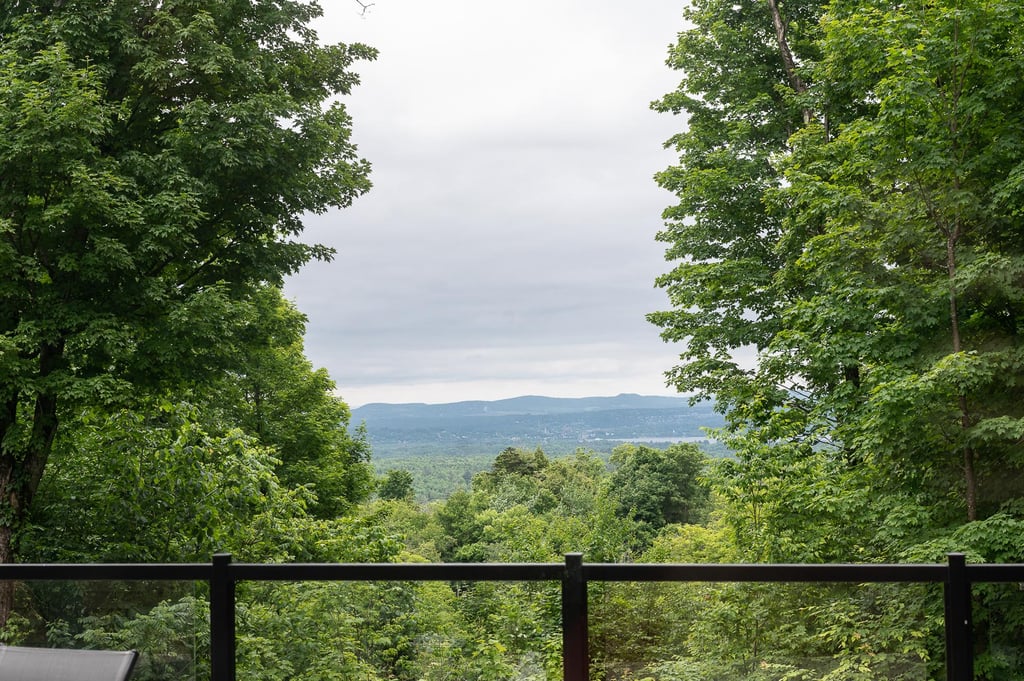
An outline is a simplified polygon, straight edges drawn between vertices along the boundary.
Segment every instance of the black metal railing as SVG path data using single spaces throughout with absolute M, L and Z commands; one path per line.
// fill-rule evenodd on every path
M 218 554 L 207 564 L 0 564 L 0 580 L 160 580 L 207 581 L 210 586 L 210 627 L 211 669 L 213 681 L 235 681 L 235 587 L 239 581 L 561 581 L 561 600 L 564 681 L 586 681 L 589 667 L 587 595 L 587 582 L 713 582 L 790 583 L 805 582 L 838 583 L 940 583 L 944 585 L 947 681 L 971 681 L 973 674 L 971 605 L 972 583 L 1024 582 L 1024 564 L 966 564 L 963 554 L 949 553 L 946 564 L 584 564 L 582 554 L 569 553 L 563 563 L 490 564 L 486 563 L 428 564 L 234 564 L 229 554 Z

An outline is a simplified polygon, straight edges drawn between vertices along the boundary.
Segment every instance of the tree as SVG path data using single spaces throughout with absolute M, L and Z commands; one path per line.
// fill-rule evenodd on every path
M 774 161 L 788 150 L 788 137 L 802 125 L 803 109 L 793 90 L 769 6 L 759 1 L 697 0 L 683 14 L 693 27 L 679 34 L 678 43 L 670 49 L 668 65 L 684 72 L 680 87 L 652 105 L 658 111 L 686 116 L 687 129 L 666 143 L 680 154 L 680 162 L 655 176 L 659 185 L 677 195 L 680 203 L 664 211 L 665 228 L 657 237 L 668 245 L 665 257 L 674 263 L 671 271 L 659 277 L 656 284 L 666 290 L 673 309 L 648 315 L 666 341 L 685 342 L 680 364 L 667 375 L 680 390 L 704 398 L 714 397 L 719 408 L 727 411 L 744 401 L 753 372 L 738 361 L 735 351 L 764 348 L 780 329 L 779 310 L 789 293 L 774 280 L 788 256 L 781 243 L 782 219 L 767 210 L 766 197 L 782 184 L 782 175 Z M 814 39 L 821 5 L 813 0 L 786 2 L 786 52 L 799 64 L 816 55 Z
M 531 452 L 523 449 L 512 447 L 506 447 L 496 458 L 492 465 L 491 474 L 497 478 L 508 476 L 535 476 L 547 466 L 549 462 L 543 451 L 539 448 Z
M 617 501 L 620 515 L 629 515 L 652 530 L 658 530 L 670 523 L 696 523 L 702 520 L 708 504 L 708 490 L 700 484 L 700 478 L 707 463 L 706 457 L 695 444 L 677 443 L 664 450 L 639 445 L 621 445 L 613 451 L 611 462 L 618 466 L 610 480 L 610 488 Z
M 272 452 L 235 427 L 219 434 L 206 431 L 194 407 L 164 402 L 109 414 L 94 410 L 81 414 L 74 428 L 64 429 L 56 445 L 51 468 L 39 489 L 30 524 L 21 531 L 20 552 L 38 562 L 188 562 L 206 560 L 217 551 L 258 553 L 261 541 L 276 544 L 265 527 L 258 541 L 254 529 L 262 515 L 282 521 L 303 514 L 301 497 L 283 489 L 274 473 L 276 463 Z
M 793 231 L 807 231 L 811 219 L 818 227 L 793 267 L 816 291 L 788 314 L 794 337 L 812 366 L 841 362 L 857 370 L 858 383 L 838 408 L 849 413 L 841 436 L 860 459 L 876 457 L 900 471 L 909 461 L 929 461 L 930 481 L 911 473 L 935 493 L 955 486 L 963 519 L 973 522 L 995 512 L 1016 492 L 1006 478 L 1020 480 L 1022 464 L 1021 357 L 1024 255 L 1018 216 L 1024 205 L 1019 170 L 1024 163 L 1019 102 L 1024 90 L 1018 42 L 1022 9 L 1013 3 L 910 3 L 886 12 L 869 6 L 833 10 L 823 24 L 823 60 L 814 68 L 825 94 L 837 80 L 860 112 L 827 135 L 815 125 L 794 136 L 794 152 L 785 166 L 790 183 L 779 197 L 792 209 L 786 219 Z M 846 263 L 844 277 L 836 276 L 838 262 Z
M 688 72 L 680 89 L 657 104 L 662 110 L 690 113 L 689 130 L 673 139 L 681 163 L 658 176 L 662 185 L 677 192 L 681 204 L 666 212 L 668 255 L 680 263 L 660 280 L 676 309 L 651 315 L 666 339 L 686 342 L 681 364 L 669 373 L 678 388 L 714 399 L 727 414 L 735 447 L 788 442 L 826 450 L 848 465 L 868 462 L 892 469 L 877 482 L 942 498 L 951 484 L 957 486 L 965 520 L 979 520 L 1016 494 L 998 479 L 1018 479 L 1021 466 L 1018 324 L 1024 292 L 1017 282 L 1024 267 L 1016 218 L 1020 210 L 1019 75 L 1016 39 L 1020 8 L 1011 3 L 911 3 L 886 12 L 872 5 L 785 5 L 784 27 L 801 79 L 796 87 L 772 22 L 781 16 L 734 3 L 703 2 L 688 14 L 696 27 L 682 34 L 670 61 Z M 746 35 L 759 47 L 755 62 L 748 51 L 730 51 Z M 739 352 L 757 353 L 753 367 L 736 360 Z
M 0 16 L 0 266 L 4 274 L 0 288 L 0 489 L 4 507 L 0 529 L 0 561 L 13 560 L 11 537 L 33 500 L 63 414 L 75 403 L 111 403 L 138 386 L 181 381 L 231 364 L 235 303 L 266 282 L 274 284 L 311 258 L 329 258 L 330 250 L 293 240 L 302 231 L 301 214 L 346 205 L 368 188 L 368 165 L 356 156 L 344 107 L 330 98 L 348 93 L 358 80 L 350 68 L 355 60 L 372 58 L 375 52 L 361 45 L 320 45 L 309 24 L 321 12 L 316 2 L 245 0 L 143 2 L 120 0 L 99 4 L 5 1 Z M 0 595 L 0 623 L 6 620 L 10 598 Z
M 380 484 L 378 491 L 378 495 L 381 499 L 392 500 L 411 500 L 414 494 L 413 483 L 413 477 L 410 472 L 402 469 L 394 469 L 388 471 Z
M 482 562 L 486 548 L 482 543 L 485 527 L 478 516 L 486 507 L 486 501 L 481 495 L 458 489 L 437 509 L 436 516 L 445 533 L 444 541 L 438 548 L 443 562 Z
M 327 518 L 341 516 L 369 497 L 373 483 L 369 445 L 362 431 L 349 433 L 350 412 L 346 404 L 334 394 L 336 386 L 325 369 L 314 369 L 304 353 L 305 316 L 274 287 L 265 287 L 252 294 L 246 308 L 234 367 L 219 378 L 211 377 L 202 385 L 190 388 L 191 398 L 203 404 L 204 412 L 220 414 L 221 421 L 240 428 L 274 450 L 281 462 L 277 474 L 288 487 L 311 486 L 316 495 L 310 510 L 316 517 Z
M 666 339 L 687 344 L 669 378 L 682 390 L 714 399 L 727 414 L 727 428 L 719 434 L 737 453 L 736 461 L 719 466 L 714 483 L 741 554 L 755 560 L 898 560 L 941 555 L 938 547 L 994 556 L 1019 518 L 1024 465 L 1021 355 L 1024 255 L 1019 217 L 1024 210 L 1021 28 L 1024 9 L 1012 2 L 807 3 L 761 4 L 703 1 L 687 14 L 694 26 L 682 34 L 669 62 L 687 72 L 680 89 L 655 104 L 661 110 L 689 114 L 689 129 L 672 140 L 681 160 L 657 179 L 680 197 L 661 236 L 676 267 L 658 280 L 667 290 L 674 309 L 650 315 Z M 993 663 L 979 637 L 978 659 Z

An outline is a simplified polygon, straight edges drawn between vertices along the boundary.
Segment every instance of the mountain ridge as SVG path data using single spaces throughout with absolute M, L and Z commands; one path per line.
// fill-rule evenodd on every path
M 704 437 L 704 429 L 722 426 L 722 417 L 714 411 L 714 405 L 706 402 L 691 406 L 687 397 L 652 396 L 624 393 L 610 397 L 556 398 L 532 395 L 492 401 L 475 400 L 442 404 L 407 403 L 399 404 L 371 403 L 352 410 L 352 424 L 364 423 L 376 457 L 409 451 L 451 453 L 458 451 L 497 451 L 506 446 L 540 446 L 547 450 L 572 451 L 577 447 L 608 446 L 618 440 L 689 440 Z
M 615 396 L 592 396 L 577 398 L 565 398 L 529 395 L 493 400 L 472 400 L 433 404 L 417 402 L 403 403 L 368 403 L 352 410 L 353 417 L 403 414 L 408 415 L 451 413 L 468 414 L 477 413 L 481 415 L 551 413 L 572 413 L 582 411 L 596 411 L 627 408 L 680 408 L 688 406 L 688 398 L 672 396 L 646 396 L 633 393 L 621 393 Z

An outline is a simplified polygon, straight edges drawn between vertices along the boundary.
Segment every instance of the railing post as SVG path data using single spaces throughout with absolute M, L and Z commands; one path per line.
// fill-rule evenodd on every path
M 231 555 L 224 553 L 214 555 L 210 585 L 210 646 L 212 681 L 235 681 L 236 675 L 235 663 L 236 657 L 235 614 L 235 581 L 230 574 Z
M 965 555 L 960 553 L 951 553 L 947 555 L 948 565 L 948 576 L 944 586 L 946 650 L 947 681 L 971 681 L 973 677 L 973 643 L 971 603 L 971 586 L 967 576 Z
M 588 614 L 587 583 L 583 577 L 582 553 L 570 553 L 565 555 L 565 571 L 562 582 L 563 671 L 563 681 L 587 681 L 589 676 L 588 625 Z

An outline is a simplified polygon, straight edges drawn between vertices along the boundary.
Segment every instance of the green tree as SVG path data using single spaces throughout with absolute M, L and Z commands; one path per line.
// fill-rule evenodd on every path
M 265 287 L 256 291 L 247 303 L 235 366 L 220 377 L 204 377 L 204 383 L 187 389 L 193 399 L 204 404 L 204 413 L 217 414 L 212 420 L 238 427 L 273 449 L 280 462 L 277 472 L 282 483 L 290 487 L 309 486 L 315 493 L 310 510 L 316 517 L 327 518 L 343 515 L 370 496 L 374 482 L 368 442 L 363 431 L 349 432 L 350 411 L 345 403 L 334 394 L 336 386 L 325 369 L 314 369 L 304 353 L 303 338 L 307 319 L 274 287 Z
M 152 2 L 65 3 L 4 1 L 0 17 L 0 159 L 4 174 L 0 188 L 0 405 L 0 485 L 4 507 L 0 529 L 0 561 L 13 560 L 11 537 L 32 503 L 62 418 L 73 404 L 113 402 L 136 386 L 178 380 L 230 363 L 235 301 L 245 298 L 253 286 L 276 282 L 311 258 L 328 258 L 330 250 L 297 242 L 302 213 L 346 205 L 369 187 L 366 162 L 359 160 L 349 139 L 350 121 L 341 103 L 328 103 L 335 95 L 348 93 L 357 80 L 351 69 L 354 60 L 372 58 L 375 52 L 361 45 L 320 45 L 309 23 L 321 12 L 316 2 L 232 0 Z M 0 624 L 6 620 L 11 599 L 0 594 Z
M 280 485 L 275 473 L 277 462 L 271 450 L 236 428 L 213 434 L 202 425 L 193 406 L 167 403 L 140 405 L 111 414 L 98 411 L 83 413 L 75 427 L 64 430 L 56 446 L 51 469 L 40 486 L 30 525 L 23 530 L 19 552 L 39 562 L 188 562 L 204 560 L 219 550 L 254 556 L 264 553 L 261 548 L 285 541 L 282 531 L 272 532 L 259 518 L 287 519 L 305 515 L 303 495 L 290 493 Z
M 520 448 L 508 447 L 501 452 L 494 460 L 491 471 L 495 477 L 512 476 L 534 476 L 546 467 L 549 462 L 543 451 L 539 448 L 531 452 Z
M 681 160 L 657 179 L 680 197 L 661 236 L 677 266 L 661 279 L 674 309 L 651 315 L 666 339 L 687 344 L 670 378 L 681 390 L 716 399 L 729 424 L 720 435 L 738 454 L 712 477 L 740 554 L 755 560 L 902 560 L 927 554 L 939 559 L 938 547 L 996 556 L 1009 527 L 1019 521 L 1024 466 L 1021 347 L 1024 257 L 1019 219 L 1023 205 L 1021 13 L 1018 2 L 768 3 L 698 2 L 687 15 L 694 27 L 682 33 L 669 62 L 687 72 L 680 89 L 655 104 L 661 110 L 689 114 L 689 129 L 672 140 Z M 887 612 L 862 618 L 885 645 L 898 646 L 889 624 L 899 618 Z M 979 640 L 979 668 L 999 668 L 991 652 L 997 645 Z M 848 633 L 853 625 L 836 621 L 822 627 Z M 923 611 L 901 619 L 928 621 Z M 846 603 L 820 612 L 845 613 Z
M 856 383 L 824 400 L 832 412 L 846 414 L 835 431 L 856 459 L 874 458 L 897 471 L 894 481 L 922 486 L 937 497 L 954 486 L 962 519 L 973 521 L 991 514 L 1020 491 L 1024 423 L 1020 384 L 1024 261 L 1019 216 L 1024 204 L 1019 169 L 1024 162 L 1019 101 L 1024 92 L 1019 49 L 1021 8 L 1014 3 L 911 3 L 885 12 L 872 6 L 832 8 L 823 23 L 823 57 L 814 69 L 821 84 L 822 108 L 837 81 L 860 112 L 827 133 L 813 124 L 793 138 L 794 152 L 785 164 L 789 184 L 780 194 L 790 232 L 812 233 L 800 257 L 791 264 L 790 279 L 804 279 L 815 292 L 786 311 L 790 337 L 776 344 L 775 355 L 797 355 L 810 369 L 807 383 L 817 389 L 823 367 L 840 364 L 856 369 Z
M 941 496 L 954 484 L 966 521 L 978 519 L 1014 497 L 1021 470 L 1018 313 L 1024 293 L 1017 282 L 1023 266 L 1016 217 L 1020 210 L 1019 96 L 1018 7 L 1011 3 L 912 3 L 886 12 L 869 3 L 842 6 L 787 4 L 784 9 L 703 1 L 687 13 L 695 28 L 682 33 L 669 61 L 687 74 L 679 90 L 655 104 L 661 110 L 689 114 L 688 130 L 671 141 L 680 152 L 680 164 L 659 175 L 660 184 L 676 192 L 681 204 L 666 211 L 668 256 L 680 263 L 660 280 L 676 309 L 650 315 L 668 340 L 686 342 L 681 364 L 669 373 L 678 388 L 711 398 L 727 413 L 735 448 L 782 441 L 824 448 L 849 464 L 869 461 L 896 473 L 879 479 L 891 489 Z M 761 45 L 756 51 L 732 49 L 745 40 Z M 742 353 L 755 353 L 752 366 L 736 359 Z
M 557 513 L 570 516 L 585 516 L 595 512 L 603 491 L 603 484 L 607 474 L 605 462 L 588 450 L 579 449 L 571 456 L 554 459 L 543 470 L 541 476 L 541 486 L 551 494 L 558 502 Z
M 377 494 L 381 499 L 390 500 L 410 500 L 414 497 L 413 480 L 412 472 L 400 469 L 394 469 L 388 471 L 380 483 Z
M 667 376 L 683 392 L 693 393 L 696 398 L 715 398 L 717 408 L 728 411 L 745 401 L 754 372 L 735 356 L 737 350 L 763 349 L 780 329 L 779 311 L 789 292 L 778 287 L 775 276 L 787 260 L 787 252 L 779 247 L 783 230 L 780 217 L 767 210 L 766 197 L 784 182 L 775 160 L 789 150 L 788 139 L 802 125 L 803 109 L 795 97 L 783 52 L 800 64 L 816 56 L 817 21 L 823 7 L 815 0 L 786 2 L 786 51 L 780 48 L 769 4 L 753 0 L 695 0 L 683 13 L 688 25 L 669 53 L 668 65 L 684 73 L 680 87 L 652 105 L 657 111 L 686 116 L 686 131 L 673 136 L 666 144 L 681 155 L 678 163 L 655 176 L 659 185 L 675 194 L 679 203 L 663 212 L 667 224 L 657 238 L 667 244 L 666 258 L 673 261 L 673 269 L 656 280 L 667 293 L 673 309 L 648 315 L 667 341 L 684 343 L 681 361 Z
M 458 489 L 446 502 L 437 509 L 436 516 L 444 531 L 445 535 L 441 545 L 437 547 L 444 562 L 481 562 L 486 556 L 486 548 L 482 543 L 485 526 L 478 515 L 486 508 L 486 501 L 481 494 Z
M 617 501 L 620 515 L 629 515 L 652 530 L 657 530 L 670 523 L 697 523 L 703 520 L 708 506 L 708 491 L 699 481 L 707 464 L 707 458 L 695 444 L 677 443 L 664 450 L 639 445 L 621 445 L 613 452 L 611 462 L 618 467 L 609 480 L 610 493 Z

